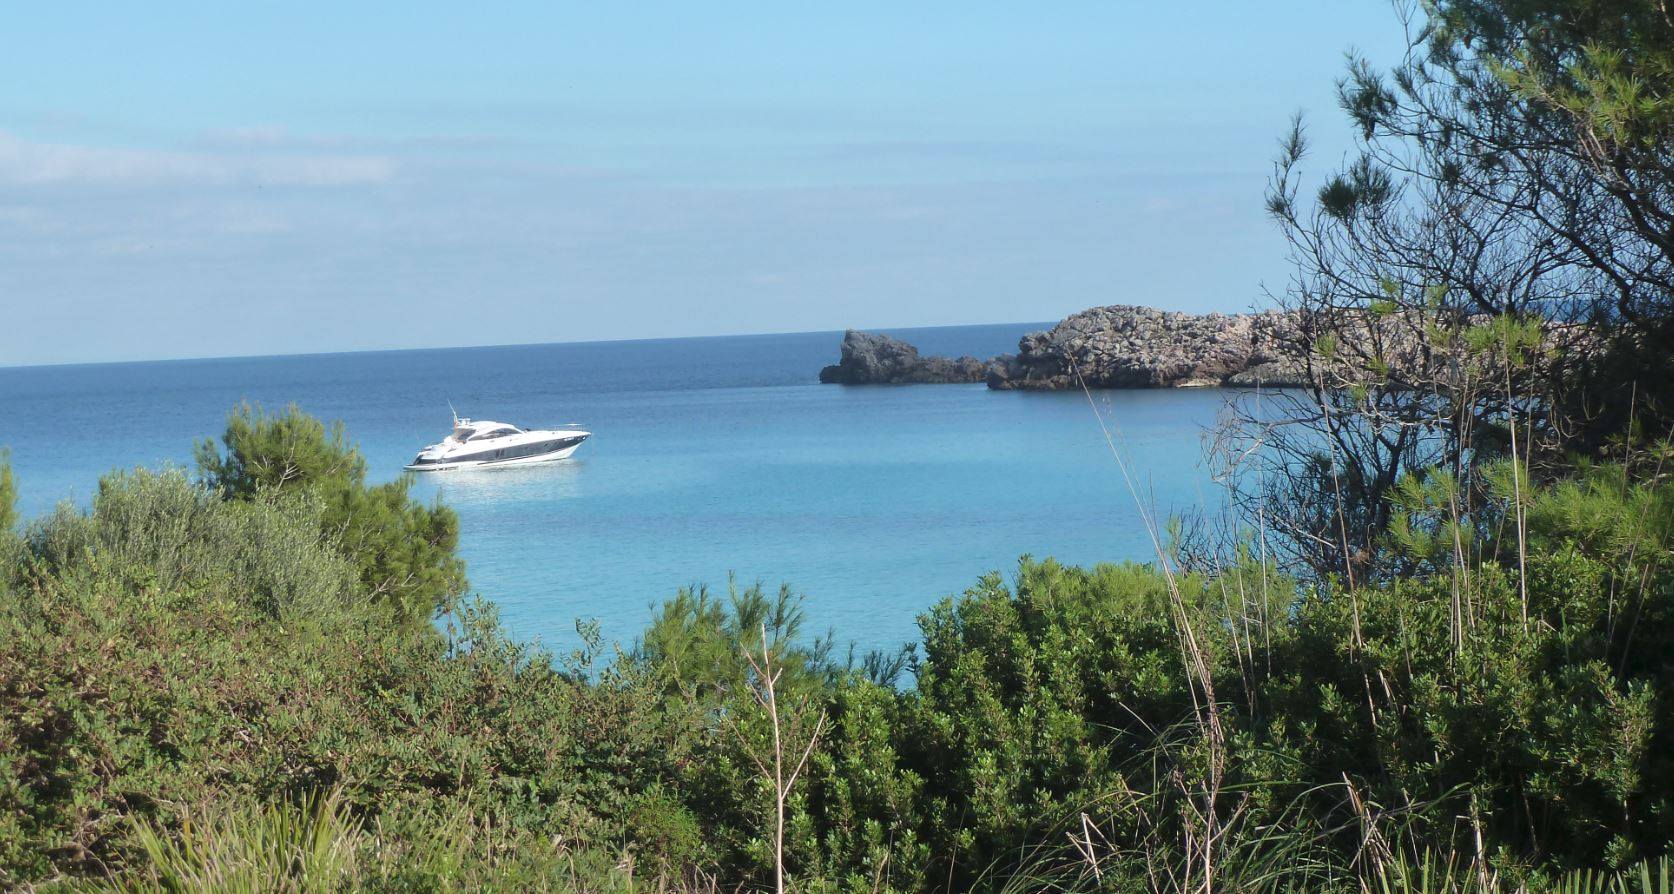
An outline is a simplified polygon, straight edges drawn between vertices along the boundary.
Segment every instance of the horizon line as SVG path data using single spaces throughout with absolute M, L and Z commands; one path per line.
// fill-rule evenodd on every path
M 994 326 L 1053 326 L 1058 321 L 1002 321 L 998 322 L 936 324 L 910 326 L 849 326 L 837 329 L 789 330 L 698 335 L 607 338 L 555 341 L 463 344 L 338 350 L 240 354 L 197 355 L 118 360 L 75 360 L 38 363 L 0 363 L 0 371 L 145 364 L 296 358 L 497 348 L 510 348 L 738 338 L 840 333 L 852 330 L 879 332 Z

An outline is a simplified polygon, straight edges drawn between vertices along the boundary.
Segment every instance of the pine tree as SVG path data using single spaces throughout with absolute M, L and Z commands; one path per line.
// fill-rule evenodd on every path
M 439 504 L 425 505 L 410 497 L 412 478 L 407 474 L 384 484 L 368 486 L 366 461 L 358 449 L 347 441 L 340 421 L 328 428 L 293 404 L 277 415 L 264 412 L 259 406 L 246 403 L 230 414 L 220 449 L 211 439 L 199 443 L 196 453 L 199 470 L 205 482 L 232 500 L 275 499 L 290 491 L 309 490 L 325 503 L 321 534 L 354 564 L 371 600 L 387 603 L 402 618 L 423 619 L 467 588 L 463 561 L 457 557 L 458 519 L 452 510 Z

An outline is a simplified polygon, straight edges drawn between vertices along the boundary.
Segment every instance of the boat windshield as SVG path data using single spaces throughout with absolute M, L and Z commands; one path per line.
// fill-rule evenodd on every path
M 518 429 L 507 426 L 503 426 L 481 431 L 480 431 L 471 436 L 468 440 L 482 440 L 508 436 L 518 433 Z

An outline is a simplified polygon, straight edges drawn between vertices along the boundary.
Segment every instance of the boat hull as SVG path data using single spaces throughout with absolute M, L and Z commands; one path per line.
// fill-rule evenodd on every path
M 406 465 L 404 470 L 418 472 L 430 472 L 453 471 L 469 469 L 492 469 L 516 466 L 524 466 L 568 459 L 580 448 L 581 443 L 575 443 L 544 453 L 518 457 L 450 460 L 435 462 L 417 463 Z

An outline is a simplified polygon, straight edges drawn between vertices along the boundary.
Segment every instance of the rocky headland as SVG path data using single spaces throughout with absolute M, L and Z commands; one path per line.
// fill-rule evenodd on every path
M 986 382 L 990 388 L 1002 390 L 1055 390 L 1078 387 L 1081 382 L 1092 388 L 1132 388 L 1265 385 L 1276 388 L 1300 384 L 1302 374 L 1285 360 L 1284 348 L 1297 329 L 1294 315 L 1277 311 L 1243 314 L 1194 314 L 1127 305 L 1111 305 L 1075 313 L 1048 331 L 1027 334 L 1019 341 L 1019 352 L 983 361 L 973 357 L 950 358 L 920 355 L 915 346 L 887 336 L 850 330 L 844 336 L 839 363 L 821 370 L 820 382 L 850 384 Z
M 842 343 L 839 363 L 824 367 L 818 376 L 822 383 L 851 384 L 893 384 L 972 383 L 984 381 L 988 371 L 988 364 L 974 357 L 949 358 L 936 356 L 923 357 L 915 346 L 889 336 L 850 329 L 846 332 Z
M 990 387 L 1005 390 L 1057 390 L 1085 386 L 1093 388 L 1138 388 L 1252 385 L 1286 386 L 1300 384 L 1302 374 L 1287 363 L 1284 348 L 1297 329 L 1294 315 L 1277 311 L 1243 314 L 1195 314 L 1128 305 L 1095 307 L 1070 316 L 1048 331 L 1028 334 L 1020 340 L 1019 353 L 994 359 L 987 380 Z

